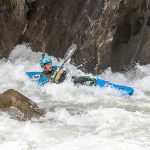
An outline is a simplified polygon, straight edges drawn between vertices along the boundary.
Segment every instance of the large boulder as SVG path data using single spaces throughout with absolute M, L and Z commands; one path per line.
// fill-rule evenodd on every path
M 36 103 L 32 101 L 31 100 L 20 93 L 12 89 L 10 89 L 6 91 L 0 95 L 0 109 L 4 111 L 8 111 L 13 109 L 16 110 L 16 109 L 23 114 L 23 118 L 20 118 L 24 120 L 33 118 L 38 118 L 42 116 L 43 114 L 44 116 L 44 111 L 38 107 Z

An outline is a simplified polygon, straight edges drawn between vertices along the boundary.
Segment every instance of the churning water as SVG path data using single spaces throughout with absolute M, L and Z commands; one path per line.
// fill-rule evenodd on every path
M 0 112 L 0 150 L 12 149 L 17 150 L 94 150 L 150 150 L 150 65 L 142 66 L 137 65 L 134 70 L 124 74 L 120 73 L 112 73 L 111 69 L 107 69 L 104 73 L 100 75 L 103 79 L 116 83 L 131 86 L 135 89 L 134 95 L 130 97 L 123 97 L 115 90 L 109 88 L 103 89 L 92 87 L 88 87 L 82 86 L 78 87 L 74 86 L 70 79 L 70 75 L 80 75 L 84 73 L 68 62 L 65 64 L 65 68 L 70 71 L 67 81 L 62 84 L 50 84 L 40 87 L 29 79 L 24 72 L 29 71 L 40 71 L 39 61 L 41 57 L 41 53 L 33 52 L 30 48 L 23 45 L 19 45 L 11 53 L 8 60 L 4 59 L 0 59 L 0 93 L 1 93 L 8 89 L 12 88 L 20 92 L 35 102 L 39 104 L 40 107 L 45 108 L 47 112 L 45 117 L 38 119 L 34 119 L 30 121 L 23 122 L 12 119 L 7 113 Z M 61 65 L 62 60 L 58 61 L 56 58 L 52 57 L 54 64 Z

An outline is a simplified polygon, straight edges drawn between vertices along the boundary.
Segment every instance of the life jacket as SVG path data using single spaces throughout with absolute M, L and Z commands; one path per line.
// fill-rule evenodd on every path
M 64 81 L 66 77 L 66 71 L 64 71 L 60 74 L 59 72 L 58 74 L 56 70 L 60 67 L 56 66 L 52 66 L 52 71 L 48 72 L 43 72 L 41 75 L 41 77 L 44 76 L 48 77 L 50 80 L 55 82 L 56 83 L 60 83 Z

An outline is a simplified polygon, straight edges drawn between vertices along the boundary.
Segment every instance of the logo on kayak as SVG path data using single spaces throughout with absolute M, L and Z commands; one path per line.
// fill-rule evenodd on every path
M 40 77 L 40 75 L 35 75 L 31 78 L 34 80 L 38 80 Z

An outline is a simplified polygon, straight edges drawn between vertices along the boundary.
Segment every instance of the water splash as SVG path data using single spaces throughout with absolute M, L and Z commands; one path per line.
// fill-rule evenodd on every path
M 48 84 L 43 87 L 38 87 L 38 85 L 27 78 L 25 71 L 41 71 L 39 63 L 42 53 L 40 52 L 33 52 L 30 47 L 23 45 L 18 45 L 12 52 L 7 60 L 2 58 L 0 61 L 0 93 L 10 88 L 17 90 L 34 101 L 47 110 L 47 113 L 45 117 L 38 120 L 34 118 L 32 121 L 22 122 L 13 119 L 6 113 L 0 111 L 0 149 L 36 149 L 40 150 L 44 149 L 51 150 L 49 149 L 61 150 L 65 149 L 78 150 L 97 150 L 101 149 L 114 150 L 134 150 L 132 149 L 141 150 L 149 150 L 150 148 L 150 101 L 150 65 L 140 66 L 139 64 L 131 71 L 124 73 L 113 73 L 110 68 L 109 68 L 99 75 L 104 79 L 120 84 L 129 85 L 135 88 L 135 94 L 131 97 L 120 97 L 119 93 L 115 90 L 110 88 L 102 89 L 95 87 L 89 87 L 83 86 L 77 87 L 72 84 L 70 77 L 72 75 L 82 75 L 86 74 L 68 62 L 65 64 L 65 68 L 70 71 L 70 74 L 65 82 L 61 84 Z M 63 60 L 58 61 L 57 59 L 51 56 L 54 64 L 60 65 L 63 61 Z

